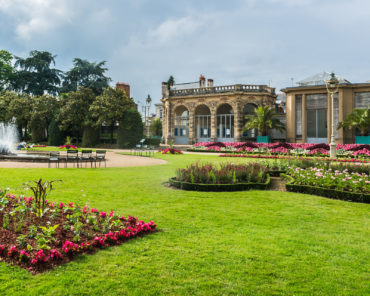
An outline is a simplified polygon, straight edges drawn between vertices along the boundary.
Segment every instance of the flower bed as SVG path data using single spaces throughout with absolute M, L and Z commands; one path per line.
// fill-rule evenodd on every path
M 70 149 L 75 150 L 78 148 L 76 146 L 72 145 L 63 145 L 58 147 L 60 148 L 58 149 L 65 149 L 69 150 Z
M 273 155 L 250 154 L 221 154 L 220 157 L 228 157 L 247 158 L 251 158 L 278 159 L 296 159 L 303 160 L 308 159 L 308 160 L 329 161 L 336 162 L 355 163 L 370 163 L 370 160 L 365 159 L 349 158 L 336 158 L 332 159 L 332 158 L 319 157 L 295 156 Z
M 266 189 L 269 184 L 268 168 L 258 163 L 240 164 L 222 163 L 218 165 L 211 163 L 206 163 L 202 164 L 198 162 L 190 165 L 186 168 L 177 170 L 175 178 L 170 179 L 170 184 L 175 187 L 187 190 L 212 191 L 228 191 L 245 190 L 253 188 Z
M 308 185 L 297 184 L 295 179 L 289 175 L 282 174 L 281 176 L 287 179 L 286 187 L 287 191 L 294 192 L 304 193 L 308 194 L 317 195 L 330 198 L 349 201 L 359 202 L 370 203 L 370 194 L 353 192 L 341 190 L 326 188 L 318 186 Z
M 108 212 L 101 211 L 87 206 L 81 207 L 72 203 L 68 204 L 49 202 L 38 193 L 33 197 L 17 196 L 0 191 L 0 259 L 27 269 L 33 273 L 38 273 L 70 261 L 77 255 L 83 253 L 92 253 L 99 249 L 120 244 L 130 239 L 156 231 L 156 224 L 151 221 L 147 223 L 134 217 L 129 216 L 125 218 L 112 211 Z
M 160 153 L 165 154 L 183 154 L 181 151 L 173 148 L 167 148 L 165 149 Z
M 330 145 L 323 143 L 318 144 L 296 143 L 259 143 L 239 142 L 235 143 L 229 142 L 199 142 L 192 147 L 189 151 L 206 152 L 221 152 L 228 153 L 232 152 L 266 154 L 291 155 L 298 155 L 321 156 L 325 157 L 329 156 Z M 370 157 L 370 145 L 364 144 L 337 144 L 337 157 L 361 157 L 366 158 Z

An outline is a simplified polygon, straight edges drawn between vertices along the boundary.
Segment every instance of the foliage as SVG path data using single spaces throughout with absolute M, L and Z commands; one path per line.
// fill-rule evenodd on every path
M 40 96 L 46 93 L 54 95 L 58 94 L 61 81 L 62 71 L 50 67 L 53 63 L 55 66 L 55 57 L 50 52 L 33 50 L 30 53 L 28 58 L 15 57 L 15 64 L 16 70 L 12 86 L 14 90 L 21 91 L 19 92 Z
M 173 148 L 167 148 L 165 149 L 160 153 L 165 154 L 183 154 L 181 151 Z
M 104 88 L 108 87 L 108 84 L 111 79 L 103 74 L 108 70 L 104 67 L 105 61 L 97 63 L 98 62 L 91 62 L 76 57 L 73 61 L 74 65 L 72 69 L 67 72 L 64 79 L 61 91 L 65 93 L 70 92 L 75 92 L 81 87 L 88 88 L 92 90 L 95 95 L 100 95 L 103 91 Z
M 173 76 L 171 75 L 168 80 L 167 83 L 168 90 L 170 90 L 171 87 L 175 84 L 175 80 Z
M 131 108 L 126 110 L 123 115 L 119 123 L 117 143 L 119 148 L 130 148 L 135 147 L 135 145 L 139 143 L 140 139 L 142 139 L 143 135 L 143 125 L 141 115 L 136 109 Z
M 60 112 L 57 116 L 56 120 L 60 123 L 61 130 L 66 131 L 70 131 L 76 136 L 77 140 L 81 137 L 81 131 L 83 131 L 86 126 L 91 126 L 92 119 L 89 112 L 90 105 L 93 103 L 96 97 L 94 93 L 91 89 L 82 87 L 77 90 L 77 91 L 62 95 L 62 106 Z
M 13 116 L 12 115 L 9 109 L 9 107 L 10 103 L 14 100 L 17 100 L 18 94 L 17 94 L 14 92 L 8 91 L 4 91 L 6 92 L 0 92 L 0 122 L 7 122 L 11 121 Z
M 100 126 L 92 126 L 86 125 L 83 130 L 82 141 L 82 146 L 85 147 L 95 147 L 98 143 L 99 145 L 100 135 Z
M 14 69 L 12 65 L 12 61 L 13 57 L 11 53 L 5 50 L 0 50 L 0 92 L 9 89 L 11 81 L 12 81 L 14 73 Z
M 346 117 L 343 122 L 339 122 L 338 129 L 343 128 L 347 128 L 351 129 L 354 128 L 358 128 L 360 131 L 362 136 L 367 136 L 370 125 L 370 111 L 369 106 L 365 109 L 354 109 L 353 112 Z
M 330 189 L 334 189 L 343 191 L 347 191 L 357 193 L 363 193 L 370 194 L 370 182 L 369 175 L 365 173 L 349 173 L 346 169 L 342 171 L 313 167 L 306 169 L 299 168 L 295 168 L 289 169 L 287 173 L 293 177 L 296 184 L 301 185 L 308 185 L 320 187 Z
M 46 207 L 45 199 L 48 193 L 48 191 L 50 192 L 53 188 L 53 183 L 57 181 L 61 181 L 62 180 L 46 181 L 42 182 L 42 178 L 37 181 L 30 181 L 26 183 L 26 184 L 33 193 L 34 195 L 35 202 L 34 204 L 36 217 L 41 218 L 42 218 L 45 213 Z M 33 186 L 30 184 L 34 184 Z
M 30 126 L 32 137 L 32 141 L 35 143 L 45 140 L 46 136 L 45 132 L 48 128 L 54 115 L 54 113 L 58 108 L 59 103 L 56 98 L 48 95 L 41 96 L 35 96 L 31 98 L 32 102 L 31 116 L 30 121 Z
M 102 94 L 96 97 L 89 109 L 91 116 L 94 120 L 93 126 L 99 127 L 103 124 L 109 125 L 111 130 L 110 137 L 111 143 L 113 143 L 113 134 L 114 128 L 121 118 L 126 110 L 134 107 L 134 101 L 128 98 L 123 90 L 116 88 L 108 87 L 104 89 Z
M 249 163 L 248 165 L 227 163 L 222 163 L 218 165 L 214 165 L 213 163 L 205 163 L 203 164 L 198 162 L 190 165 L 184 169 L 178 169 L 176 172 L 176 180 L 190 183 L 213 184 L 225 184 L 248 183 L 262 183 L 266 180 L 267 168 L 259 163 Z
M 30 96 L 26 94 L 20 95 L 22 94 L 17 94 L 19 95 L 13 95 L 8 107 L 8 114 L 10 114 L 14 117 L 16 121 L 16 125 L 17 125 L 21 135 L 24 140 L 27 141 L 28 137 L 28 126 L 31 119 L 32 101 Z M 22 130 L 24 130 L 24 134 L 22 136 Z
M 158 117 L 151 122 L 150 127 L 151 134 L 154 136 L 162 136 L 162 122 Z
M 245 117 L 247 121 L 244 127 L 244 130 L 250 130 L 256 128 L 261 136 L 266 136 L 269 129 L 275 129 L 281 132 L 285 130 L 285 126 L 276 116 L 274 109 L 267 106 L 262 107 L 260 106 L 254 109 L 254 114 L 250 115 L 246 115 Z
M 60 129 L 58 124 L 55 119 L 55 117 L 54 116 L 51 120 L 51 121 L 48 128 L 48 145 L 53 146 L 58 146 L 62 144 L 63 144 L 64 138 L 64 134 Z

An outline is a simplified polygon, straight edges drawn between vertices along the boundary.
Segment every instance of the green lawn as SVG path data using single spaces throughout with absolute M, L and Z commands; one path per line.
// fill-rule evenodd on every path
M 164 155 L 159 157 L 168 160 L 168 164 L 159 166 L 124 168 L 90 169 L 0 169 L 0 187 L 16 187 L 29 180 L 35 180 L 41 177 L 48 180 L 62 179 L 65 183 L 56 185 L 57 189 L 49 196 L 49 200 L 85 203 L 102 210 L 115 210 L 124 215 L 134 215 L 147 221 L 151 219 L 158 224 L 160 232 L 100 251 L 94 255 L 84 255 L 72 262 L 45 273 L 33 276 L 25 270 L 0 263 L 0 295 L 370 295 L 370 226 L 370 205 L 332 200 L 320 197 L 300 194 L 267 191 L 254 191 L 230 193 L 208 193 L 188 192 L 166 188 L 161 184 L 174 174 L 175 169 L 198 159 L 220 161 L 219 157 L 204 155 Z

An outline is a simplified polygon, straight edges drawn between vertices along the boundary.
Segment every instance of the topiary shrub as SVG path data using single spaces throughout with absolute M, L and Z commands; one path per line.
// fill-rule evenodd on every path
M 54 118 L 53 118 L 49 126 L 48 131 L 48 145 L 51 146 L 59 146 L 63 144 L 64 144 L 64 134 L 59 128 L 58 124 L 55 120 Z
M 142 119 L 140 113 L 135 109 L 131 108 L 126 110 L 123 115 L 121 121 L 120 119 L 119 125 L 117 139 L 118 148 L 131 148 L 136 146 L 143 137 L 143 124 Z
M 83 131 L 82 142 L 82 146 L 85 147 L 95 147 L 100 141 L 100 127 L 96 127 L 86 126 Z

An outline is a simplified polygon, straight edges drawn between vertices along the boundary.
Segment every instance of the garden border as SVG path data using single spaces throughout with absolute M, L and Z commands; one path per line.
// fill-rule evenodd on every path
M 215 192 L 220 191 L 225 192 L 230 191 L 228 192 L 235 191 L 244 191 L 252 189 L 258 189 L 265 190 L 269 188 L 270 184 L 270 178 L 269 174 L 265 174 L 267 179 L 265 183 L 247 183 L 225 184 L 209 184 L 193 183 L 177 181 L 175 177 L 169 179 L 170 185 L 179 189 L 193 191 L 202 191 Z
M 321 196 L 333 199 L 348 201 L 367 203 L 370 203 L 370 194 L 359 193 L 355 193 L 351 192 L 325 188 L 316 186 L 306 185 L 292 184 L 296 181 L 292 176 L 285 174 L 281 174 L 281 177 L 289 179 L 289 181 L 285 184 L 287 191 L 291 192 L 304 193 L 314 195 Z

